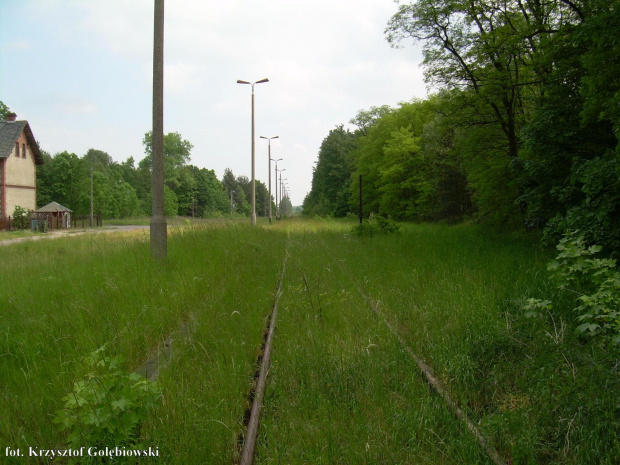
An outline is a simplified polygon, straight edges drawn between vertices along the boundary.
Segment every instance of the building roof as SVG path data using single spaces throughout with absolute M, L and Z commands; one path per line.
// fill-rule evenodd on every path
M 35 209 L 35 213 L 40 213 L 61 212 L 73 212 L 69 208 L 65 207 L 54 201 L 36 210 Z
M 32 150 L 36 165 L 43 165 L 44 161 L 41 154 L 37 143 L 27 121 L 16 121 L 12 122 L 0 122 L 0 158 L 8 158 L 11 154 L 15 144 L 22 132 L 24 132 L 27 140 Z

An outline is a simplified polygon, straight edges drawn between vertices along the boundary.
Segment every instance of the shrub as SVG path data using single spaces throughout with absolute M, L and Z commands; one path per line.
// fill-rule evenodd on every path
M 594 257 L 603 249 L 597 245 L 586 247 L 584 236 L 574 231 L 566 234 L 556 247 L 559 252 L 556 259 L 550 262 L 547 267 L 560 289 L 567 290 L 578 295 L 579 305 L 574 309 L 578 314 L 577 320 L 582 323 L 575 329 L 578 333 L 591 336 L 600 336 L 616 344 L 620 344 L 620 275 L 614 259 Z M 530 299 L 525 307 L 527 317 L 537 315 L 539 310 L 549 310 L 552 306 L 551 302 L 537 299 Z
M 31 211 L 28 209 L 20 206 L 16 206 L 13 214 L 12 227 L 15 229 L 28 229 L 30 226 L 30 215 Z
M 75 382 L 72 392 L 63 398 L 65 402 L 64 409 L 58 411 L 53 421 L 60 424 L 62 430 L 68 432 L 68 442 L 70 447 L 74 449 L 81 447 L 116 447 L 129 446 L 142 447 L 138 443 L 141 422 L 146 419 L 147 413 L 161 402 L 161 393 L 156 383 L 150 381 L 135 373 L 127 374 L 120 369 L 122 360 L 118 357 L 106 358 L 104 345 L 84 359 L 91 370 L 84 379 Z M 93 463 L 97 463 L 98 458 L 92 457 Z
M 396 222 L 389 218 L 371 213 L 368 221 L 362 223 L 352 228 L 352 232 L 356 235 L 362 237 L 371 237 L 377 234 L 386 234 L 393 233 L 399 230 L 400 226 Z

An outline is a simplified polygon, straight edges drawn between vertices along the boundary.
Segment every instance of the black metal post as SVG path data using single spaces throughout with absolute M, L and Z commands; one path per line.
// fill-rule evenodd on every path
M 362 192 L 362 175 L 360 175 L 359 178 L 359 223 L 362 224 L 363 215 L 363 211 Z

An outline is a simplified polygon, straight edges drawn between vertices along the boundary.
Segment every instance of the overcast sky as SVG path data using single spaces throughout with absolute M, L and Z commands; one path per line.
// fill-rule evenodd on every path
M 268 77 L 269 83 L 255 85 L 256 131 L 256 178 L 267 183 L 267 143 L 258 136 L 280 136 L 272 144 L 272 158 L 284 158 L 279 167 L 284 168 L 293 204 L 300 205 L 311 186 L 312 170 L 322 141 L 335 126 L 345 124 L 361 110 L 386 104 L 392 106 L 427 94 L 422 77 L 420 47 L 409 42 L 403 49 L 391 49 L 384 37 L 384 28 L 398 6 L 391 0 L 165 0 L 165 25 L 164 132 L 178 132 L 193 144 L 191 164 L 215 170 L 221 180 L 225 168 L 231 168 L 235 175 L 251 176 L 251 87 L 237 84 L 236 80 L 256 81 Z M 52 154 L 65 150 L 83 156 L 89 148 L 104 150 L 120 163 L 132 155 L 137 162 L 144 157 L 142 135 L 151 128 L 152 86 L 153 0 L 0 0 L 0 99 L 22 118 L 28 120 L 41 148 Z

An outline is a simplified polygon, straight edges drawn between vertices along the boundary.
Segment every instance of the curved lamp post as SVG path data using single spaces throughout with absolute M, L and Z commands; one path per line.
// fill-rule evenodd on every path
M 251 221 L 252 227 L 256 225 L 255 185 L 255 136 L 254 113 L 254 85 L 270 81 L 266 78 L 252 83 L 247 81 L 237 80 L 237 83 L 242 84 L 248 84 L 252 86 L 251 101 L 251 136 L 252 140 L 251 145 L 251 157 L 252 161 L 251 176 Z
M 271 225 L 272 219 L 271 194 L 271 164 L 270 143 L 272 139 L 280 138 L 277 136 L 269 137 L 261 136 L 259 137 L 268 140 L 268 157 L 269 189 L 269 222 Z

